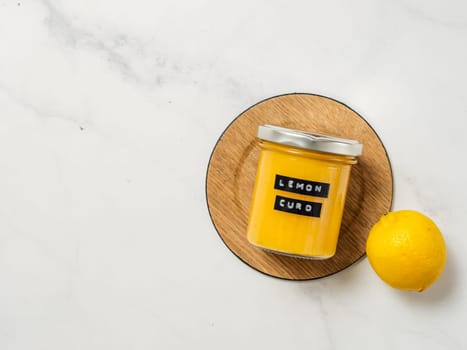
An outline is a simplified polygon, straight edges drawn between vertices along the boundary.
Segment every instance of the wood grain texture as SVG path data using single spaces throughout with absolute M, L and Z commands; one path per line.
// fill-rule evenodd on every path
M 305 280 L 323 277 L 338 272 L 354 263 L 365 254 L 365 246 L 368 233 L 375 222 L 392 207 L 393 181 L 390 163 L 383 144 L 371 126 L 353 110 L 341 103 L 325 97 L 307 94 L 288 94 L 265 100 L 251 107 L 234 120 L 223 133 L 214 149 L 209 163 L 206 184 L 206 192 L 209 211 L 216 230 L 230 250 L 245 263 L 263 273 L 280 278 L 294 280 Z M 363 152 L 358 164 L 353 166 L 349 186 L 337 251 L 334 257 L 326 260 L 309 260 L 278 255 L 266 252 L 251 245 L 246 238 L 248 216 L 259 152 L 256 136 L 258 125 L 269 124 L 358 140 L 364 145 Z

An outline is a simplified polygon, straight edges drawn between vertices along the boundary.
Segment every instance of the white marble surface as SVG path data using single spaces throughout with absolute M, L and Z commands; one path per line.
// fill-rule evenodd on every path
M 0 0 L 0 350 L 127 349 L 283 349 L 287 348 L 342 349 L 467 349 L 464 326 L 467 322 L 467 258 L 465 162 L 467 147 L 467 1 L 455 1 L 246 1 L 238 1 Z M 449 252 L 446 270 L 439 282 L 422 294 L 401 293 L 384 285 L 372 271 L 366 259 L 347 270 L 324 280 L 296 283 L 269 278 L 245 266 L 226 249 L 211 224 L 205 203 L 204 182 L 209 153 L 226 125 L 245 108 L 266 97 L 294 91 L 324 94 L 345 102 L 367 118 L 383 139 L 392 160 L 396 187 L 394 209 L 413 208 L 431 215 L 444 232 Z

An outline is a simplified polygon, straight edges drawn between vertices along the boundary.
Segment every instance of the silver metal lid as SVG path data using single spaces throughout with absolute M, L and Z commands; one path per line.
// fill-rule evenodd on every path
M 263 125 L 258 127 L 257 137 L 263 140 L 309 150 L 348 156 L 361 156 L 363 145 L 355 140 L 346 139 L 312 133 L 291 129 L 270 125 Z

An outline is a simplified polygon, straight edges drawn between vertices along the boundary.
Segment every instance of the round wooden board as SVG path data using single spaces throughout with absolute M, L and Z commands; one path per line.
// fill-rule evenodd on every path
M 346 105 L 326 97 L 308 94 L 287 94 L 265 100 L 249 108 L 233 121 L 220 137 L 212 153 L 208 168 L 206 183 L 206 192 L 209 211 L 216 230 L 229 249 L 244 262 L 255 269 L 268 275 L 280 278 L 294 280 L 306 280 L 324 277 L 340 271 L 349 266 L 364 256 L 367 237 L 369 231 L 375 222 L 392 207 L 393 183 L 390 162 L 384 146 L 376 133 L 364 119 Z M 310 260 L 283 256 L 266 252 L 250 244 L 246 238 L 246 233 L 250 203 L 259 153 L 259 147 L 256 140 L 257 127 L 263 124 L 269 124 L 358 140 L 364 145 L 363 154 L 359 159 L 358 164 L 353 166 L 336 256 L 326 260 Z

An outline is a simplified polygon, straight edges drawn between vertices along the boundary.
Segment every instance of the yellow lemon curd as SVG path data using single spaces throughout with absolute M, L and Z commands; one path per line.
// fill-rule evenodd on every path
M 324 259 L 331 257 L 335 254 L 352 164 L 357 162 L 356 157 L 319 152 L 263 140 L 259 140 L 261 150 L 259 159 L 251 205 L 247 235 L 249 242 L 264 249 L 283 254 L 309 258 Z

